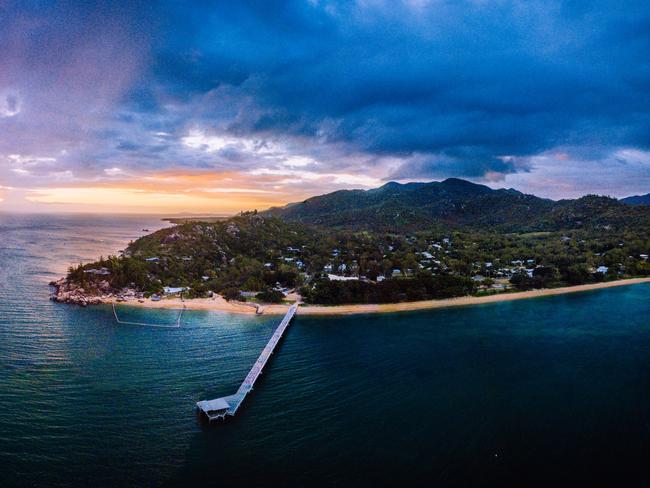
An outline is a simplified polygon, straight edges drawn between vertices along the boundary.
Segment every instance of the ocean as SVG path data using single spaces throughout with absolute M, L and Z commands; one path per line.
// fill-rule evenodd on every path
M 64 274 L 68 266 L 123 249 L 129 241 L 165 225 L 158 217 L 0 215 L 0 486 L 93 486 L 222 486 L 237 482 L 242 486 L 384 485 L 485 486 L 650 486 L 650 285 L 644 284 L 575 294 L 454 309 L 392 314 L 321 318 L 297 317 L 235 419 L 208 427 L 197 420 L 194 402 L 229 394 L 235 391 L 271 334 L 279 318 L 198 311 L 186 312 L 179 330 L 117 325 L 107 306 L 82 308 L 49 302 L 48 282 Z M 177 312 L 121 309 L 124 318 L 154 322 L 174 322 Z

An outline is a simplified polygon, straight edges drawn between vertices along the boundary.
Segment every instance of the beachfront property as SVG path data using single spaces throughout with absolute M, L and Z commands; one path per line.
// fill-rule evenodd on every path
M 172 295 L 181 293 L 188 290 L 188 287 L 172 287 L 166 286 L 162 288 L 165 295 Z

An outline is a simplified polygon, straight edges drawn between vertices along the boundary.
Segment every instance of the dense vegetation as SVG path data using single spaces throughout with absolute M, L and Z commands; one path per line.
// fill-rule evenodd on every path
M 318 212 L 311 203 L 301 209 L 299 204 L 284 209 L 282 218 L 271 215 L 279 212 L 248 212 L 229 219 L 206 222 L 188 222 L 153 233 L 130 244 L 122 256 L 111 256 L 91 264 L 70 268 L 68 279 L 96 293 L 115 293 L 127 287 L 146 295 L 163 293 L 165 287 L 183 288 L 188 297 L 205 296 L 213 292 L 231 299 L 243 299 L 241 292 L 248 292 L 247 297 L 265 302 L 280 302 L 289 288 L 299 290 L 305 302 L 326 304 L 347 303 L 379 303 L 458 296 L 476 292 L 486 293 L 578 284 L 650 274 L 650 208 L 626 205 L 605 197 L 589 196 L 576 200 L 554 202 L 520 194 L 513 190 L 493 190 L 456 179 L 434 184 L 389 185 L 370 192 L 338 192 L 318 198 Z M 402 213 L 402 192 L 415 192 L 406 201 L 422 200 L 422 204 Z M 369 193 L 376 206 L 366 207 L 357 201 Z M 327 215 L 328 223 L 325 227 L 321 215 Z M 354 225 L 343 224 L 354 217 Z M 419 213 L 428 212 L 420 221 Z
M 504 232 L 558 231 L 603 226 L 626 226 L 643 225 L 647 231 L 649 222 L 647 208 L 622 204 L 616 199 L 591 195 L 575 200 L 554 201 L 524 194 L 512 189 L 495 190 L 463 180 L 451 178 L 441 182 L 400 184 L 392 182 L 373 190 L 344 190 L 311 198 L 302 202 L 268 210 L 265 214 L 279 216 L 289 221 L 330 227 L 387 232 L 411 232 L 419 230 L 458 230 L 470 228 L 482 232 L 489 230 Z
M 388 303 L 457 297 L 470 294 L 476 289 L 469 278 L 450 275 L 433 276 L 427 273 L 423 273 L 409 279 L 393 279 L 382 281 L 377 283 L 364 281 L 340 281 L 320 280 L 315 283 L 313 287 L 304 287 L 301 294 L 307 303 L 328 304 Z

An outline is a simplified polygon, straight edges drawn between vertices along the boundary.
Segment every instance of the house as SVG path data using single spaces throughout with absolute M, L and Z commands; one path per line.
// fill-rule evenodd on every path
M 158 262 L 159 260 L 159 258 L 157 257 L 148 257 L 150 258 L 146 258 L 145 261 L 150 262 Z
M 327 273 L 331 273 L 333 271 L 333 267 L 332 264 L 326 264 L 323 268 L 323 272 Z
M 476 275 L 471 278 L 471 279 L 473 282 L 480 283 L 484 281 L 485 281 L 485 277 L 481 275 Z
M 649 256 L 646 254 L 641 254 L 638 256 L 642 259 L 647 261 Z
M 356 277 L 350 277 L 333 274 L 328 274 L 328 277 L 330 281 L 346 281 L 357 280 L 360 278 Z
M 162 288 L 165 294 L 176 294 L 188 290 L 188 288 L 186 287 L 166 287 L 168 286 Z
M 420 253 L 425 259 L 432 259 L 435 257 L 432 254 L 426 251 L 424 251 Z
M 347 270 L 347 266 L 344 262 L 343 264 L 339 265 L 337 269 L 338 269 L 339 272 L 345 272 Z
M 606 274 L 607 273 L 609 268 L 606 266 L 599 266 L 596 270 L 597 274 L 598 273 Z
M 402 273 L 400 269 L 393 269 L 392 271 L 392 275 L 393 277 L 397 277 L 402 275 Z
M 156 302 L 161 300 L 161 297 L 159 295 L 155 294 L 151 296 L 151 300 Z
M 385 276 L 383 275 L 378 275 L 376 279 L 376 282 L 381 282 L 385 280 Z

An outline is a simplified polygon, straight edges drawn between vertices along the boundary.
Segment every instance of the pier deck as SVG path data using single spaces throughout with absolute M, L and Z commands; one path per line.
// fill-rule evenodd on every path
M 296 312 L 298 304 L 294 304 L 289 309 L 278 326 L 244 380 L 235 394 L 211 400 L 200 401 L 196 404 L 200 411 L 204 413 L 209 421 L 217 419 L 223 419 L 227 416 L 234 416 L 247 395 L 253 388 L 256 381 L 292 319 Z

